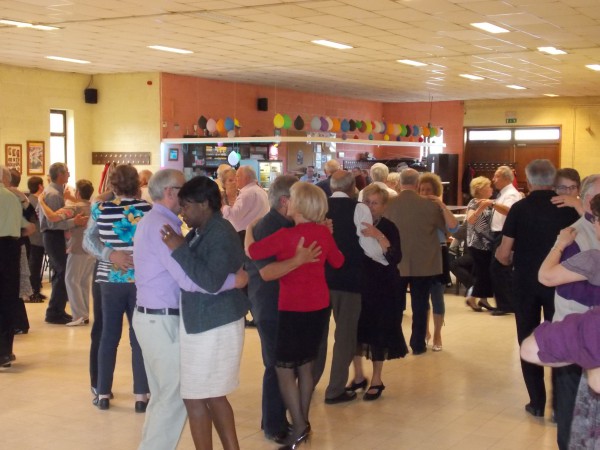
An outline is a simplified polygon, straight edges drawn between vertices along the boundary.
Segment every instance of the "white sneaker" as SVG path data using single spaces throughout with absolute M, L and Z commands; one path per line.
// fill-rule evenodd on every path
M 86 325 L 89 321 L 82 317 L 79 318 L 68 323 L 65 325 L 69 327 Z

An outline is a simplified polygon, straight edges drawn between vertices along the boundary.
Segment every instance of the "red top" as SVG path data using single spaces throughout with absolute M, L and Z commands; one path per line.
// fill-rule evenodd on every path
M 297 225 L 291 228 L 283 228 L 263 239 L 252 244 L 249 248 L 250 257 L 255 260 L 259 260 L 274 256 L 279 261 L 290 259 L 295 255 L 297 245 L 301 237 L 304 237 L 304 245 L 308 246 L 316 240 L 322 251 L 318 262 L 304 264 L 280 278 L 280 290 L 278 307 L 280 311 L 289 311 L 306 312 L 319 310 L 329 306 L 329 292 L 325 277 L 324 265 L 326 261 L 334 268 L 341 267 L 345 258 L 338 248 L 328 228 L 325 226 L 310 222 Z

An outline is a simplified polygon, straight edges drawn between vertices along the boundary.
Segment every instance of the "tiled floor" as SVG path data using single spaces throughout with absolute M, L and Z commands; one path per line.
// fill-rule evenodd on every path
M 548 418 L 536 419 L 526 414 L 523 408 L 527 398 L 520 372 L 513 316 L 493 317 L 486 313 L 476 313 L 464 307 L 464 298 L 446 294 L 447 317 L 443 331 L 444 349 L 440 354 L 430 352 L 387 363 L 384 369 L 385 390 L 380 400 L 373 402 L 356 401 L 340 405 L 324 405 L 323 396 L 327 373 L 316 390 L 311 411 L 311 423 L 314 431 L 308 449 L 318 450 L 359 449 L 377 450 L 420 449 L 555 449 L 556 428 Z M 31 327 L 30 334 L 16 337 L 15 350 L 18 359 L 11 369 L 0 369 L 0 448 L 19 450 L 90 449 L 136 449 L 144 416 L 133 412 L 130 349 L 126 338 L 121 344 L 113 390 L 115 395 L 110 411 L 101 411 L 92 406 L 88 374 L 89 326 L 71 328 L 43 323 L 45 304 L 27 304 Z M 229 397 L 236 415 L 237 431 L 242 449 L 274 449 L 278 447 L 264 439 L 259 429 L 261 372 L 260 343 L 255 329 L 247 329 L 239 389 Z M 178 449 L 194 449 L 187 427 L 183 433 Z M 409 314 L 404 319 L 405 333 L 408 338 L 411 318 Z M 214 435 L 215 450 L 222 447 Z

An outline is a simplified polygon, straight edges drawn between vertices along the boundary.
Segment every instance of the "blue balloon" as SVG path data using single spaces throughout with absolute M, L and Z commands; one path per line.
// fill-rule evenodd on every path
M 341 130 L 344 132 L 348 132 L 350 128 L 349 123 L 350 122 L 346 119 L 343 119 L 341 123 Z
M 226 130 L 229 131 L 233 130 L 234 128 L 234 122 L 232 118 L 228 117 L 225 120 L 224 125 Z

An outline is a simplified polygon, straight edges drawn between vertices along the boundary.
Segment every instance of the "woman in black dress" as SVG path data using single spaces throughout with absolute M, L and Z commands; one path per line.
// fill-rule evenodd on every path
M 362 308 L 358 326 L 357 353 L 353 361 L 355 374 L 354 380 L 347 390 L 355 390 L 367 387 L 367 381 L 362 369 L 362 357 L 372 360 L 373 372 L 370 386 L 364 395 L 363 400 L 377 400 L 385 388 L 381 379 L 384 360 L 394 359 L 403 357 L 409 352 L 401 329 L 402 311 L 397 286 L 399 275 L 397 266 L 401 258 L 400 237 L 396 226 L 390 221 L 382 216 L 388 197 L 388 192 L 377 185 L 371 184 L 363 192 L 363 202 L 370 208 L 373 218 L 373 225 L 364 223 L 363 234 L 378 239 L 389 265 L 385 266 L 367 258 L 364 265 L 365 279 L 364 290 L 362 294 Z

